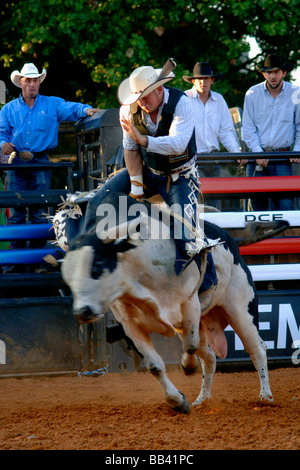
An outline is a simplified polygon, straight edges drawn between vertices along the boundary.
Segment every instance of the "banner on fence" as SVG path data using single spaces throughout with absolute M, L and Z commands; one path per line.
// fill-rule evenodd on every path
M 267 347 L 267 354 L 268 358 L 274 360 L 287 359 L 295 362 L 295 354 L 300 347 L 300 292 L 293 291 L 285 292 L 269 291 L 259 292 L 259 332 L 262 339 L 265 343 Z M 249 359 L 249 355 L 245 351 L 239 338 L 233 331 L 231 327 L 227 327 L 225 331 L 228 343 L 228 354 L 226 360 L 242 360 Z

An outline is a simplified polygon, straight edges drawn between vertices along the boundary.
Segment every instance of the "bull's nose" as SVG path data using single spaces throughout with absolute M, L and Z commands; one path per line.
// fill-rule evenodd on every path
M 77 318 L 79 322 L 84 323 L 90 323 L 96 321 L 97 317 L 90 308 L 91 307 L 87 306 L 74 311 L 74 313 Z

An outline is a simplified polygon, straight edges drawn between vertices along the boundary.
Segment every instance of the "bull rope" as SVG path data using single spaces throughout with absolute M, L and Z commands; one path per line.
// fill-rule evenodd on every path
M 87 376 L 104 376 L 109 370 L 109 366 L 107 363 L 107 365 L 99 369 L 92 371 L 90 371 L 78 372 L 78 377 Z
M 210 301 L 202 308 L 202 305 L 201 308 L 201 313 L 208 309 L 210 306 L 212 302 L 217 286 L 217 284 L 211 287 L 211 289 L 212 289 Z M 204 292 L 202 293 L 204 294 L 208 292 L 208 291 Z

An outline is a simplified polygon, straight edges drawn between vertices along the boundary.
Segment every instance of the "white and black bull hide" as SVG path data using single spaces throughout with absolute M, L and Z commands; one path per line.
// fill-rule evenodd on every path
M 131 229 L 131 239 L 128 235 L 128 227 L 124 224 L 114 231 L 114 236 L 102 240 L 100 232 L 84 233 L 73 240 L 62 264 L 62 275 L 73 295 L 73 308 L 78 320 L 90 322 L 98 319 L 110 309 L 144 359 L 146 367 L 158 380 L 163 390 L 166 401 L 171 408 L 187 413 L 190 407 L 186 398 L 168 378 L 164 362 L 153 346 L 150 336 L 154 332 L 166 336 L 178 334 L 182 341 L 183 353 L 181 362 L 184 372 L 190 373 L 196 370 L 200 358 L 202 369 L 202 384 L 200 393 L 192 405 L 198 405 L 210 397 L 212 381 L 216 367 L 216 357 L 225 358 L 227 353 L 227 343 L 224 330 L 229 324 L 240 338 L 258 373 L 260 382 L 260 399 L 272 401 L 272 395 L 269 385 L 266 348 L 258 332 L 258 300 L 251 274 L 240 254 L 237 242 L 226 231 L 206 221 L 204 227 L 206 238 L 220 242 L 211 248 L 218 280 L 217 285 L 199 294 L 199 288 L 203 278 L 208 247 L 203 244 L 201 273 L 194 261 L 190 262 L 180 275 L 176 274 L 174 267 L 176 254 L 174 239 L 156 239 L 150 236 L 142 240 L 135 236 L 145 223 L 145 218 L 140 218 L 135 225 L 136 230 Z

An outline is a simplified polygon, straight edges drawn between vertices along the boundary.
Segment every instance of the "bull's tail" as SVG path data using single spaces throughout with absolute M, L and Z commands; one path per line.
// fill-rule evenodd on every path
M 246 225 L 243 231 L 244 237 L 237 239 L 239 246 L 245 246 L 265 239 L 273 237 L 279 234 L 285 230 L 289 227 L 289 223 L 287 221 L 281 220 L 280 221 L 264 222 L 251 222 Z

